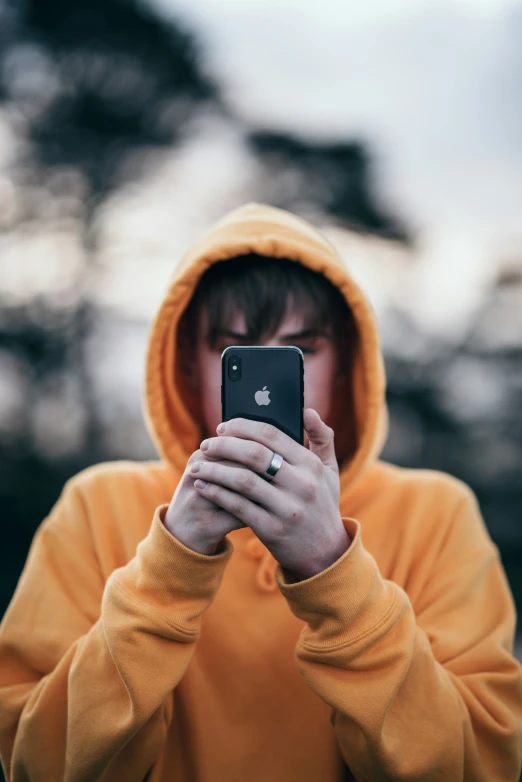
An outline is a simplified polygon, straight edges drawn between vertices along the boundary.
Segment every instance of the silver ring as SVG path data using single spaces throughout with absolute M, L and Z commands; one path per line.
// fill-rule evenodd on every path
M 283 457 L 278 453 L 274 452 L 270 465 L 263 474 L 272 479 L 276 474 L 280 468 L 283 462 Z

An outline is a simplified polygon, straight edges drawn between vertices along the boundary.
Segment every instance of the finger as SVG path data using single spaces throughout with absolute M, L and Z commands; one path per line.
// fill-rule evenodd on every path
M 281 488 L 268 483 L 250 469 L 226 465 L 220 462 L 202 462 L 194 465 L 191 471 L 194 477 L 229 489 L 240 495 L 257 503 L 274 516 L 280 519 L 289 520 L 296 516 L 296 510 L 293 503 Z
M 310 451 L 320 458 L 323 464 L 329 468 L 337 470 L 338 466 L 335 452 L 334 437 L 334 430 L 323 422 L 318 412 L 312 408 L 306 408 L 303 412 L 303 423 L 309 439 L 309 447 Z
M 210 460 L 214 459 L 225 460 L 247 467 L 262 476 L 268 468 L 272 460 L 274 451 L 257 442 L 236 437 L 221 435 L 223 436 L 206 439 L 202 445 L 206 442 L 206 447 L 201 449 L 201 453 Z M 295 482 L 295 470 L 284 460 L 277 474 L 277 486 L 287 486 Z
M 208 482 L 203 487 L 198 479 L 194 484 L 194 488 L 204 497 L 217 505 L 254 530 L 260 530 L 274 524 L 273 520 L 264 508 L 256 504 L 246 497 L 230 490 L 222 486 Z
M 303 462 L 303 452 L 306 453 L 302 446 L 285 433 L 276 427 L 265 422 L 260 422 L 242 418 L 235 418 L 220 424 L 217 428 L 218 435 L 227 435 L 257 442 L 267 447 L 270 451 L 279 453 L 290 465 L 296 465 Z

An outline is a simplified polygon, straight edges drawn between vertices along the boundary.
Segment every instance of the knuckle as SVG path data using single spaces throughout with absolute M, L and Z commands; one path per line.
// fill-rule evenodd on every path
M 288 513 L 288 519 L 294 522 L 298 522 L 302 520 L 304 514 L 304 510 L 301 505 L 295 504 L 290 507 Z
M 254 477 L 252 473 L 245 470 L 240 472 L 239 477 L 239 483 L 242 489 L 249 490 L 253 489 L 254 483 Z
M 275 427 L 270 424 L 264 423 L 261 428 L 261 433 L 264 438 L 270 441 L 276 440 L 278 436 L 278 431 Z
M 303 484 L 301 491 L 301 495 L 304 501 L 308 503 L 313 502 L 317 499 L 317 487 L 315 483 L 311 482 L 307 482 Z
M 250 446 L 250 457 L 253 463 L 257 465 L 261 462 L 264 456 L 264 452 L 265 450 L 263 445 L 257 443 Z
M 231 502 L 231 507 L 232 513 L 236 516 L 241 518 L 245 511 L 245 501 L 238 497 Z

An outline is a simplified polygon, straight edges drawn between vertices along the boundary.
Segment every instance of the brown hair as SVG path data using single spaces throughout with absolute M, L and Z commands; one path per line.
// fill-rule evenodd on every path
M 204 306 L 208 316 L 208 343 L 211 348 L 215 346 L 220 331 L 226 329 L 239 311 L 244 315 L 248 339 L 253 344 L 276 333 L 290 305 L 303 315 L 303 328 L 330 331 L 337 353 L 339 370 L 345 375 L 345 381 L 332 403 L 332 425 L 336 433 L 336 452 L 339 463 L 354 453 L 356 446 L 356 423 L 353 415 L 347 415 L 352 397 L 352 370 L 358 343 L 358 332 L 353 314 L 341 292 L 324 275 L 288 258 L 265 257 L 252 253 L 216 262 L 204 272 L 188 305 L 181 317 L 178 327 L 179 355 L 187 356 L 198 334 L 199 314 Z M 186 399 L 187 406 L 197 415 L 197 400 Z
M 346 340 L 355 341 L 357 332 L 352 313 L 340 291 L 323 275 L 287 258 L 266 257 L 251 253 L 215 263 L 204 272 L 183 316 L 183 323 L 179 324 L 192 337 L 197 333 L 198 317 L 203 305 L 208 313 L 208 341 L 210 347 L 214 347 L 220 330 L 224 330 L 239 311 L 244 315 L 248 338 L 253 343 L 275 334 L 286 313 L 290 298 L 293 307 L 304 315 L 303 329 L 332 330 L 332 335 L 337 345 L 346 344 Z

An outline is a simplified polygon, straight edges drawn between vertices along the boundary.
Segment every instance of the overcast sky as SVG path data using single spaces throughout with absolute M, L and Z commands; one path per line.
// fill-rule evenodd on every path
M 370 142 L 377 157 L 377 184 L 385 196 L 398 205 L 414 225 L 461 232 L 479 231 L 485 241 L 511 242 L 520 236 L 522 190 L 522 3 L 514 0 L 368 0 L 364 3 L 329 0 L 310 5 L 299 0 L 192 0 L 152 0 L 166 13 L 178 14 L 191 21 L 206 45 L 207 64 L 222 80 L 231 103 L 247 121 L 319 137 L 348 138 L 358 134 Z

